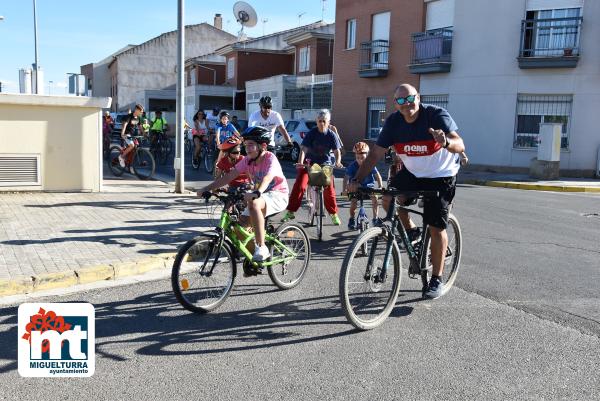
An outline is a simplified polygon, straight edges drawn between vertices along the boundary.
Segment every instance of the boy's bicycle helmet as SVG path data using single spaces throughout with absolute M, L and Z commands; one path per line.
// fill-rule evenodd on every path
M 223 118 L 225 116 L 230 117 L 229 113 L 226 111 L 221 111 L 219 115 L 219 120 Z
M 271 134 L 270 130 L 260 126 L 253 126 L 245 129 L 242 135 L 242 139 L 247 140 L 251 140 L 256 142 L 260 144 L 264 143 L 269 144 L 271 141 Z
M 356 154 L 357 153 L 368 153 L 369 151 L 369 147 L 367 143 L 361 141 L 356 143 L 353 148 L 353 152 Z
M 241 144 L 241 139 L 234 135 L 219 145 L 218 147 L 220 150 L 227 151 Z

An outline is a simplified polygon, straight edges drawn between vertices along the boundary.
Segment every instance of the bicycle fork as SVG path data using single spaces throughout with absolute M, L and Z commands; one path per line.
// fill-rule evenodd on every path
M 386 250 L 382 266 L 379 272 L 375 272 L 375 274 L 372 274 L 374 265 L 375 254 L 379 240 L 379 236 L 375 237 L 372 245 L 369 251 L 369 255 L 365 274 L 364 279 L 368 281 L 373 275 L 374 283 L 384 283 L 386 279 L 389 262 L 392 252 L 394 238 L 389 232 L 386 242 Z

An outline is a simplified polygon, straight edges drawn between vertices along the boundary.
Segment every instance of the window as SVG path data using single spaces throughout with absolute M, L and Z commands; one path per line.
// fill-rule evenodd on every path
M 449 95 L 445 94 L 441 94 L 443 95 L 420 95 L 421 104 L 422 103 L 429 104 L 433 105 L 447 109 L 448 105 L 448 101 Z
M 235 64 L 235 57 L 232 57 L 227 60 L 227 78 L 230 79 L 234 78 Z
M 373 139 L 377 138 L 385 120 L 386 106 L 386 101 L 385 97 L 369 97 L 368 100 L 367 130 L 367 139 Z
M 565 49 L 577 49 L 579 46 L 579 23 L 577 20 L 581 15 L 581 8 L 564 8 L 558 9 L 527 11 L 527 21 L 530 21 L 525 33 L 525 48 L 530 51 L 526 55 L 535 56 L 563 56 Z
M 390 12 L 383 12 L 385 13 L 374 14 L 372 17 L 372 34 L 371 63 L 373 65 L 387 65 L 388 61 L 388 47 L 390 27 Z
M 514 142 L 514 148 L 536 148 L 538 145 L 539 123 L 562 123 L 562 128 L 561 149 L 568 149 L 569 145 L 569 125 L 571 117 L 572 101 L 572 95 L 527 95 L 519 94 L 517 100 L 517 117 Z
M 346 49 L 354 49 L 356 44 L 356 19 L 351 19 L 347 21 L 346 34 Z
M 305 72 L 309 70 L 310 68 L 310 53 L 309 46 L 307 46 L 299 49 L 299 72 Z

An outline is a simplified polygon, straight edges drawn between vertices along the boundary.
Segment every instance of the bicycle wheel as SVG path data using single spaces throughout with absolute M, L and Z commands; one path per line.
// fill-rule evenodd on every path
M 152 155 L 147 149 L 141 148 L 137 148 L 133 159 L 132 166 L 134 170 L 136 176 L 141 180 L 146 180 L 152 177 L 155 171 L 155 163 L 154 159 Z
M 363 330 L 372 329 L 382 324 L 392 311 L 397 298 L 401 280 L 401 265 L 400 252 L 395 241 L 393 242 L 386 273 L 382 273 L 387 246 L 388 232 L 380 227 L 371 227 L 357 237 L 347 252 L 342 265 L 339 284 L 340 300 L 345 316 L 352 325 L 358 329 Z M 364 242 L 368 243 L 369 253 L 366 257 L 360 257 L 360 250 Z
M 236 275 L 236 268 L 234 256 L 229 245 L 225 242 L 220 249 L 216 249 L 219 240 L 217 236 L 203 235 L 189 241 L 179 249 L 173 265 L 171 279 L 173 290 L 177 299 L 185 309 L 197 313 L 206 313 L 214 310 L 222 304 L 231 293 Z
M 215 155 L 215 151 L 212 150 L 208 148 L 204 156 L 204 164 L 205 170 L 208 174 L 212 174 L 214 170 L 214 165 L 215 165 L 214 161 Z
M 448 246 L 446 252 L 442 277 L 442 281 L 444 285 L 442 295 L 448 292 L 455 282 L 460 264 L 462 249 L 462 235 L 460 226 L 457 218 L 450 212 L 448 219 L 448 226 L 446 230 L 448 238 Z M 422 279 L 424 283 L 423 294 L 426 290 L 427 284 L 431 276 L 432 269 L 431 260 L 431 252 L 430 247 L 431 237 L 428 229 L 424 236 L 424 245 L 423 249 L 427 250 L 425 257 L 422 257 L 420 265 L 422 274 Z
M 322 241 L 323 233 L 324 208 L 324 198 L 323 191 L 321 188 L 321 190 L 317 192 L 317 204 L 316 211 L 318 215 L 317 216 L 317 237 L 318 241 Z
M 121 147 L 116 145 L 111 147 L 109 153 L 107 163 L 110 170 L 115 176 L 120 176 L 125 172 L 125 168 L 120 166 L 119 157 L 121 154 Z
M 311 250 L 309 238 L 302 226 L 296 223 L 284 223 L 273 234 L 281 243 L 298 255 L 289 262 L 268 266 L 267 269 L 269 276 L 274 284 L 279 288 L 283 290 L 290 289 L 298 285 L 302 280 L 310 262 Z M 273 259 L 283 258 L 290 255 L 287 251 L 279 245 L 274 243 L 268 244 Z

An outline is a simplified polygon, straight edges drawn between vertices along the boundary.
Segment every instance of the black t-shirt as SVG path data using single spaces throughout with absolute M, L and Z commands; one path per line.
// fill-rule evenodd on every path
M 383 128 L 377 140 L 377 145 L 386 148 L 393 146 L 407 169 L 416 177 L 425 178 L 447 177 L 456 175 L 460 166 L 458 162 L 458 156 L 449 152 L 438 143 L 429 132 L 430 128 L 442 130 L 446 133 L 457 131 L 458 127 L 448 112 L 444 109 L 433 105 L 421 104 L 419 110 L 419 114 L 416 121 L 408 124 L 401 113 L 397 111 L 390 115 L 386 120 Z
M 137 134 L 138 130 L 139 118 L 134 115 L 134 113 L 130 113 L 123 121 L 124 126 L 126 123 L 125 133 L 126 135 L 133 136 Z

